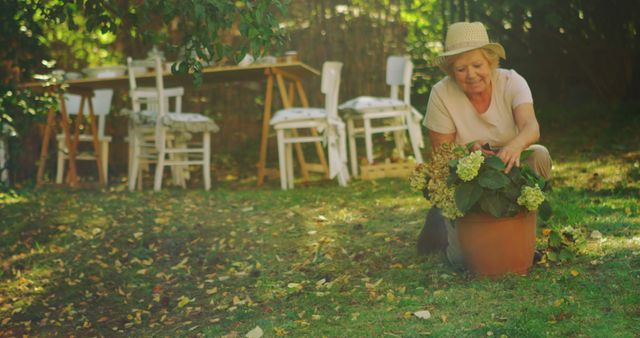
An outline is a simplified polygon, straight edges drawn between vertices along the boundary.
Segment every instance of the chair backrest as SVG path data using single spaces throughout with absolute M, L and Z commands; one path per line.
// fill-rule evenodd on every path
M 92 103 L 94 114 L 98 119 L 98 137 L 100 138 L 104 137 L 104 132 L 106 121 L 106 116 L 110 113 L 113 94 L 113 89 L 98 89 L 94 91 L 94 96 L 92 99 Z M 79 113 L 81 100 L 81 95 L 65 93 L 64 95 L 66 110 L 69 115 L 75 115 Z M 88 116 L 88 103 L 85 102 L 83 113 L 85 117 Z
M 326 61 L 323 65 L 322 72 L 321 91 L 325 96 L 325 109 L 327 112 L 328 118 L 334 118 L 338 116 L 338 100 L 342 63 L 333 61 Z
M 411 81 L 413 69 L 413 64 L 408 56 L 389 56 L 387 60 L 386 79 L 387 84 L 391 87 L 390 97 L 397 100 L 399 96 L 399 87 L 403 85 L 403 99 L 405 103 L 410 104 L 410 99 Z
M 127 58 L 127 62 L 130 90 L 130 94 L 132 102 L 132 108 L 134 112 L 141 112 L 143 104 L 146 109 L 156 111 L 161 117 L 168 112 L 168 98 L 164 96 L 163 67 L 162 60 L 158 54 L 154 58 L 142 60 L 135 60 L 130 57 Z M 148 87 L 144 88 L 137 85 L 136 76 L 147 72 L 147 69 L 152 69 L 155 76 L 155 92 Z M 164 98 L 164 100 L 159 100 L 159 98 Z

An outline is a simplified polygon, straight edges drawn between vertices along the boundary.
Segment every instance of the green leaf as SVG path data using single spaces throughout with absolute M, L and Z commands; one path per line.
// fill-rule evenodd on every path
M 519 187 L 526 184 L 527 180 L 523 177 L 521 170 L 519 167 L 512 167 L 512 168 L 508 174 L 507 174 L 510 179 L 514 183 Z
M 565 248 L 561 249 L 558 255 L 559 260 L 563 261 L 571 259 L 574 257 L 574 254 L 569 250 Z
M 485 159 L 485 164 L 489 167 L 497 170 L 502 171 L 506 169 L 506 166 L 502 160 L 498 157 L 494 155 L 490 156 Z
M 480 206 L 482 210 L 496 217 L 506 217 L 509 209 L 509 201 L 507 200 L 498 193 L 493 191 L 487 191 L 480 200 Z
M 499 189 L 504 187 L 510 183 L 509 179 L 503 172 L 494 170 L 487 170 L 482 172 L 478 178 L 478 184 L 483 187 L 494 190 Z
M 455 193 L 455 199 L 456 205 L 461 212 L 466 213 L 479 200 L 482 195 L 482 188 L 474 182 L 463 182 L 456 188 Z
M 549 219 L 551 217 L 552 213 L 552 208 L 550 204 L 547 200 L 544 200 L 538 209 L 538 214 L 541 218 L 541 219 L 545 221 Z
M 509 200 L 516 201 L 519 196 L 520 196 L 521 192 L 521 190 L 519 186 L 513 182 L 511 182 L 502 190 L 504 193 L 505 197 L 509 199 Z
M 563 241 L 562 242 L 562 238 L 560 235 L 557 231 L 552 231 L 549 236 L 549 246 L 555 248 L 557 248 L 561 246 Z
M 554 252 L 548 252 L 547 254 L 547 258 L 549 261 L 556 262 L 558 261 L 558 257 L 556 253 Z
M 521 152 L 520 159 L 520 163 L 524 162 L 534 151 L 532 150 L 525 150 Z

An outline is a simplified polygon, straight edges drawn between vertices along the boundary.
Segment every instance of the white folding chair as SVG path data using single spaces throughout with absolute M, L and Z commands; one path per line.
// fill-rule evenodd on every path
M 366 157 L 369 164 L 373 164 L 374 160 L 372 134 L 394 132 L 395 145 L 399 156 L 404 159 L 404 130 L 408 131 L 410 143 L 417 163 L 422 163 L 422 157 L 419 148 L 423 146 L 422 133 L 420 123 L 422 116 L 416 109 L 411 106 L 410 97 L 413 64 L 409 58 L 404 56 L 390 56 L 387 60 L 386 81 L 390 88 L 390 98 L 381 97 L 361 96 L 341 104 L 339 108 L 344 114 L 346 120 L 349 142 L 351 169 L 353 176 L 358 177 L 358 167 L 356 143 L 356 137 L 364 137 L 366 152 Z M 399 100 L 399 86 L 403 86 L 403 100 Z M 379 120 L 376 125 L 373 120 Z M 358 121 L 359 126 L 355 126 Z
M 147 60 L 134 60 L 129 57 L 127 61 L 130 81 L 130 93 L 133 109 L 130 122 L 129 136 L 131 165 L 129 175 L 129 189 L 133 191 L 137 182 L 141 188 L 140 171 L 142 164 L 155 164 L 154 190 L 158 192 L 161 188 L 165 166 L 184 168 L 190 165 L 201 165 L 203 169 L 204 188 L 209 191 L 211 185 L 210 160 L 211 155 L 210 142 L 210 133 L 219 131 L 219 128 L 212 119 L 201 114 L 181 112 L 182 96 L 185 90 L 181 87 L 164 88 L 163 75 L 163 64 L 160 56 Z M 154 69 L 155 87 L 138 87 L 136 81 L 136 69 Z M 172 170 L 174 182 L 185 187 L 185 174 L 183 170 Z M 202 142 L 194 143 L 192 139 L 193 134 L 202 134 Z M 170 97 L 175 100 L 175 112 L 169 112 Z
M 337 108 L 342 62 L 327 62 L 323 64 L 321 84 L 321 90 L 325 97 L 325 108 L 290 108 L 277 111 L 270 122 L 276 131 L 277 135 L 279 167 L 282 190 L 292 189 L 294 185 L 292 145 L 296 143 L 322 142 L 327 145 L 329 161 L 329 178 L 337 177 L 340 186 L 346 186 L 349 179 L 347 164 L 346 138 L 344 122 L 338 117 Z M 298 129 L 314 129 L 318 131 L 318 135 L 298 135 Z
M 94 95 L 92 102 L 94 113 L 98 120 L 98 139 L 100 146 L 102 166 L 104 170 L 104 174 L 105 184 L 108 180 L 109 150 L 109 145 L 112 139 L 111 137 L 105 135 L 105 131 L 106 117 L 110 112 L 113 93 L 113 89 L 99 89 L 94 91 Z M 60 184 L 63 182 L 65 167 L 65 160 L 68 160 L 68 152 L 65 135 L 61 133 L 56 136 L 58 147 L 57 162 L 56 183 Z M 69 115 L 77 115 L 80 109 L 81 97 L 80 95 L 64 93 L 64 98 L 67 111 Z M 96 160 L 96 153 L 83 151 L 76 154 L 76 160 Z M 91 143 L 93 139 L 92 135 L 84 133 L 79 135 L 79 142 L 84 142 Z M 80 150 L 80 143 L 78 147 Z

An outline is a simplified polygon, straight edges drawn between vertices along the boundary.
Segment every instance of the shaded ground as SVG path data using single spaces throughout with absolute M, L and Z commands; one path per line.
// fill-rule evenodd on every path
M 595 109 L 559 114 L 549 109 L 541 118 L 544 142 L 551 149 L 556 177 L 551 198 L 556 212 L 547 226 L 554 228 L 573 227 L 586 238 L 579 257 L 567 263 L 536 265 L 527 277 L 508 276 L 495 281 L 483 280 L 450 268 L 443 256 L 417 257 L 414 244 L 428 206 L 401 178 L 371 182 L 355 181 L 346 190 L 329 181 L 286 192 L 279 191 L 278 181 L 257 190 L 251 183 L 219 182 L 211 192 L 168 188 L 159 193 L 128 193 L 119 184 L 107 192 L 51 188 L 0 195 L 0 260 L 0 335 L 71 336 L 243 336 L 258 325 L 267 336 L 463 336 L 633 336 L 640 332 L 640 254 L 640 141 L 638 112 L 612 113 L 605 122 L 598 122 L 601 113 Z M 428 310 L 430 319 L 417 318 L 414 312 Z M 604 234 L 601 239 L 588 239 L 594 229 Z M 543 248 L 545 237 L 539 233 L 539 246 Z

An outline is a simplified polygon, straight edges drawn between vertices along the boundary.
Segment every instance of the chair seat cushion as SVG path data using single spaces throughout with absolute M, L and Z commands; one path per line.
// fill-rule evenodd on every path
M 174 131 L 185 132 L 218 132 L 220 128 L 212 119 L 201 114 L 193 113 L 168 113 L 163 120 L 164 125 Z M 138 113 L 131 113 L 131 117 L 134 122 L 139 125 L 155 125 L 157 112 L 145 110 Z
M 279 123 L 286 122 L 305 120 L 310 119 L 326 119 L 326 110 L 322 108 L 299 108 L 290 108 L 277 111 L 274 116 L 270 121 L 270 125 L 275 125 Z
M 407 109 L 408 105 L 403 101 L 396 99 L 380 97 L 361 96 L 340 104 L 339 109 L 346 112 L 357 113 L 375 112 L 379 111 L 396 110 L 400 110 Z
M 79 137 L 79 141 L 91 141 L 93 140 L 93 136 L 89 134 L 80 134 Z M 104 136 L 102 137 L 98 137 L 99 142 L 111 142 L 112 138 L 111 136 Z M 59 140 L 65 140 L 66 137 L 65 134 L 57 134 L 56 139 Z M 73 139 L 73 133 L 69 136 Z

